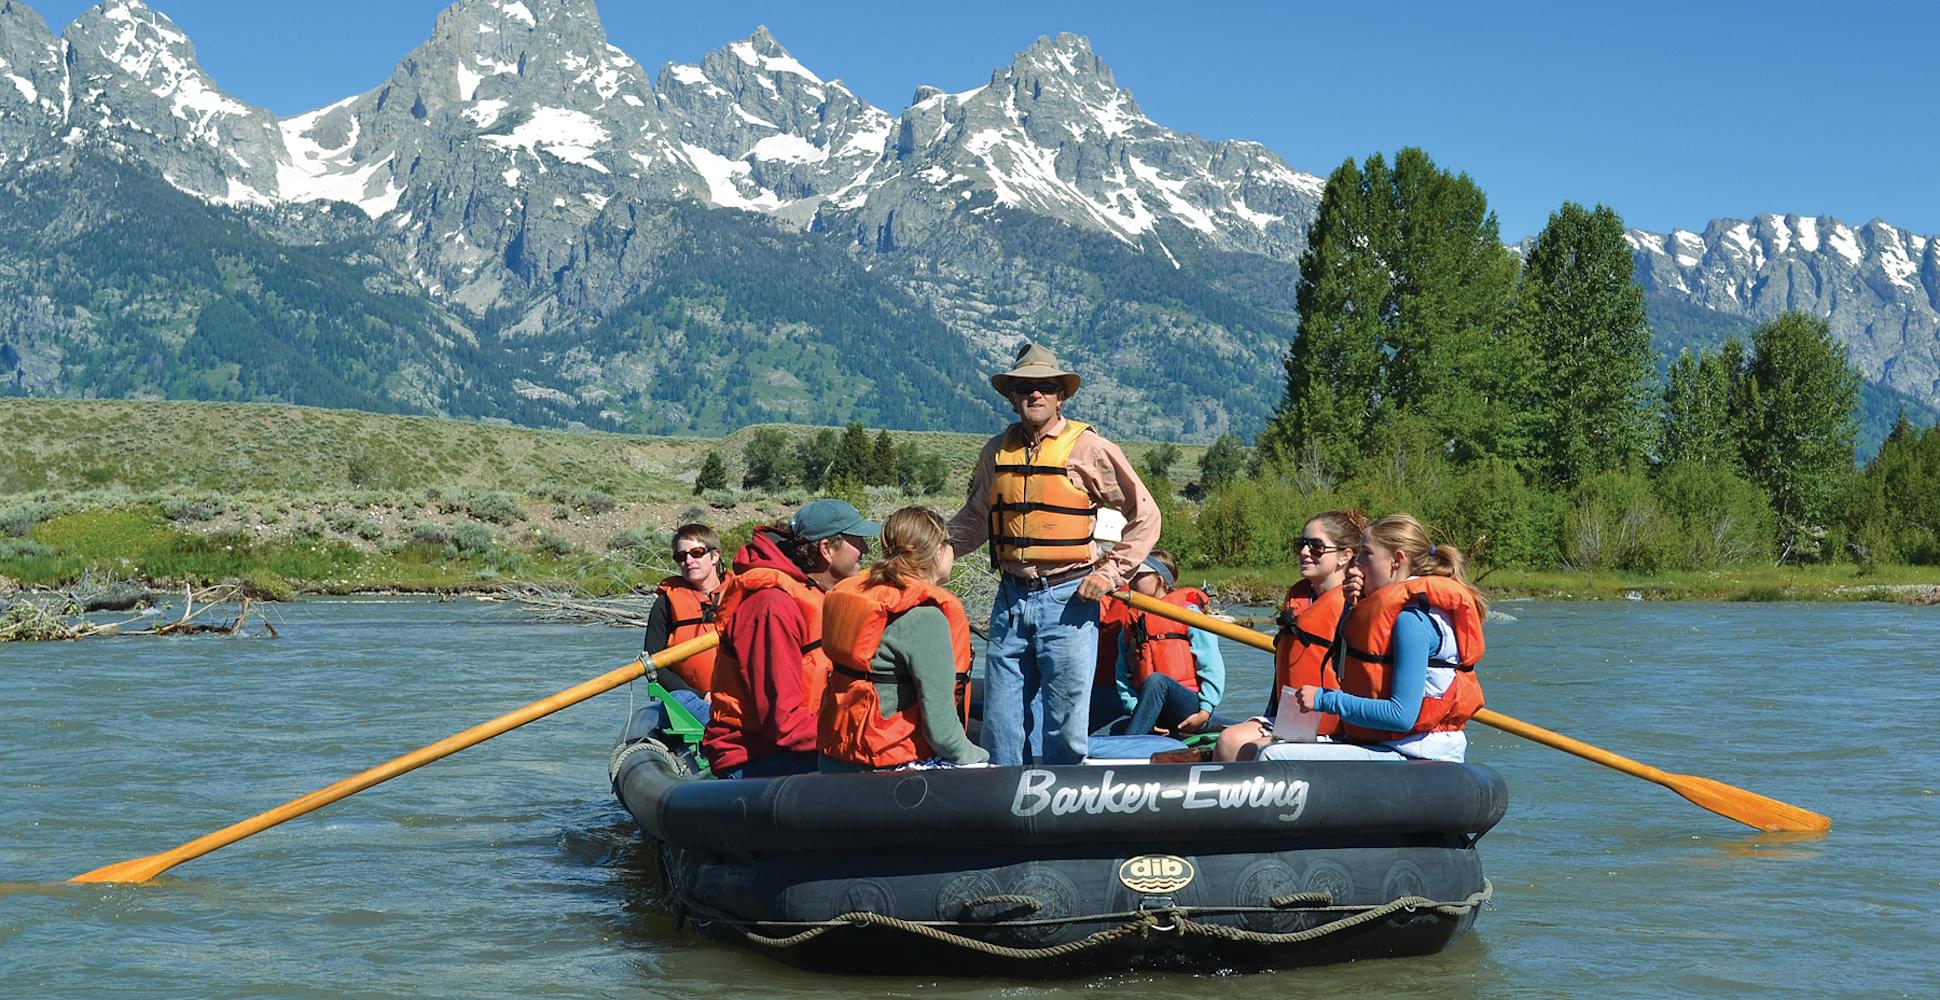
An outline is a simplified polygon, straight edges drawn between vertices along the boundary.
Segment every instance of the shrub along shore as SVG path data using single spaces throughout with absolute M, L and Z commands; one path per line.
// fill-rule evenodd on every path
M 161 590 L 232 579 L 262 598 L 367 592 L 452 593 L 528 583 L 599 597 L 648 586 L 673 570 L 666 557 L 672 527 L 690 519 L 715 524 L 731 545 L 814 494 L 841 495 L 878 514 L 915 502 L 949 513 L 957 505 L 982 436 L 791 427 L 750 428 L 723 439 L 661 438 L 493 427 L 469 423 L 268 405 L 0 400 L 0 422 L 12 446 L 0 469 L 0 594 L 22 587 L 85 588 L 123 580 Z M 1186 558 L 1187 574 L 1233 604 L 1269 604 L 1298 574 L 1287 552 L 1305 514 L 1344 499 L 1321 491 L 1303 492 L 1237 474 L 1248 458 L 1235 439 L 1208 448 L 1129 443 L 1167 515 L 1165 544 Z M 1494 595 L 1576 599 L 1933 601 L 1940 598 L 1940 572 L 1928 568 L 1842 562 L 1781 567 L 1764 557 L 1703 569 L 1676 569 L 1676 548 L 1656 571 L 1564 570 L 1492 561 L 1486 540 L 1477 553 L 1481 583 Z M 1468 497 L 1487 497 L 1487 483 L 1439 483 Z M 1171 476 L 1197 467 L 1199 478 L 1175 490 Z

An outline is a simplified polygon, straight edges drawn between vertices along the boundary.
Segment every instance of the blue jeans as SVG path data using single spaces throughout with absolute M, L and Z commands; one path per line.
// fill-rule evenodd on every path
M 1200 704 L 1198 695 L 1166 675 L 1154 673 L 1147 678 L 1140 690 L 1137 704 L 1125 731 L 1127 735 L 1139 736 L 1152 733 L 1157 725 L 1163 724 L 1169 729 L 1199 710 Z
M 1047 589 L 1031 589 L 1006 577 L 999 587 L 993 608 L 985 659 L 982 740 L 994 766 L 1018 766 L 1026 763 L 1081 764 L 1086 754 L 1092 678 L 1096 665 L 1099 604 L 1074 597 L 1082 577 Z

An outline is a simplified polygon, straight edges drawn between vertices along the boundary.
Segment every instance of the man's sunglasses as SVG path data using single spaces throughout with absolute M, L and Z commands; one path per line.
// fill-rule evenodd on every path
M 1028 396 L 1034 393 L 1041 393 L 1045 395 L 1056 395 L 1061 388 L 1061 381 L 1057 379 L 1045 379 L 1025 380 L 1013 379 L 1010 384 L 1012 394 L 1021 397 Z
M 676 561 L 698 560 L 715 549 L 707 547 L 697 547 L 683 550 L 678 550 L 673 554 Z

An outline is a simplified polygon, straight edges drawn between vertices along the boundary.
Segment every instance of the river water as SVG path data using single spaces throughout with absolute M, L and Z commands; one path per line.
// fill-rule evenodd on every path
M 702 997 L 792 996 L 1173 997 L 1203 989 L 1238 998 L 1342 994 L 1413 996 L 1939 995 L 1940 729 L 1926 713 L 1940 689 L 1940 608 L 1815 604 L 1499 603 L 1483 674 L 1491 708 L 1674 771 L 1704 775 L 1832 815 L 1829 836 L 1762 835 L 1689 804 L 1667 789 L 1474 725 L 1469 758 L 1500 769 L 1512 790 L 1509 815 L 1480 845 L 1496 893 L 1473 932 L 1438 956 L 1219 978 L 1137 973 L 1073 983 L 812 977 L 677 926 L 662 904 L 630 820 L 609 794 L 604 766 L 630 697 L 618 690 L 130 887 L 49 884 L 107 863 L 161 851 L 624 663 L 638 650 L 636 632 L 523 623 L 503 605 L 352 599 L 277 606 L 280 639 L 132 638 L 0 647 L 0 996 L 149 997 L 473 996 Z M 1227 643 L 1234 715 L 1258 711 L 1270 671 L 1265 655 Z

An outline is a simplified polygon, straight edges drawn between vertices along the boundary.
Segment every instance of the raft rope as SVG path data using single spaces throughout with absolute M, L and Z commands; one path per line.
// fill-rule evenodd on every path
M 1482 889 L 1459 902 L 1438 901 L 1419 896 L 1404 896 L 1373 907 L 1332 905 L 1332 895 L 1319 892 L 1274 897 L 1269 907 L 1178 907 L 1076 917 L 969 924 L 959 921 L 916 921 L 865 911 L 849 912 L 826 921 L 741 921 L 716 913 L 704 920 L 722 924 L 742 934 L 749 943 L 776 949 L 793 948 L 839 928 L 873 926 L 897 930 L 996 957 L 1025 960 L 1053 959 L 1104 946 L 1135 935 L 1144 941 L 1156 934 L 1169 933 L 1267 945 L 1301 944 L 1385 918 L 1401 911 L 1427 910 L 1458 918 L 1480 907 L 1492 897 L 1493 885 L 1485 878 Z M 1124 917 L 1127 922 L 1067 943 L 1039 948 L 1012 947 L 953 932 L 945 927 L 974 926 L 987 929 L 1100 920 Z M 1261 932 L 1192 919 L 1194 914 L 1280 913 L 1296 905 L 1312 911 L 1349 912 L 1343 918 L 1297 932 Z M 993 896 L 970 901 L 965 907 L 1003 902 L 1021 905 L 1028 899 L 1034 911 L 1043 905 L 1033 897 Z M 753 925 L 805 927 L 800 933 L 774 938 L 751 929 Z

